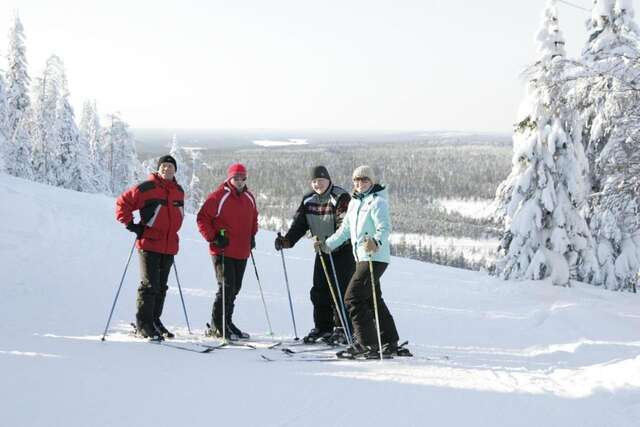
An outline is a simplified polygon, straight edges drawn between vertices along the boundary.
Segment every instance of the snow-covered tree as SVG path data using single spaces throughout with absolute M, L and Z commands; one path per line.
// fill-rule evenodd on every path
M 7 122 L 8 108 L 6 94 L 6 87 L 2 72 L 0 72 L 0 172 L 5 172 L 5 159 L 9 153 L 9 134 Z
M 96 191 L 105 194 L 111 194 L 109 179 L 106 172 L 106 158 L 102 143 L 100 139 L 102 132 L 98 112 L 96 100 L 88 100 L 84 102 L 79 128 L 81 136 L 87 141 L 89 150 L 89 161 L 91 168 L 92 184 Z
M 174 134 L 172 138 L 169 154 L 175 159 L 177 164 L 177 168 L 175 177 L 178 183 L 185 188 L 188 184 L 191 178 L 190 170 L 192 166 L 185 161 L 188 155 L 182 147 L 180 147 L 178 140 L 177 135 Z
M 203 169 L 203 163 L 200 156 L 200 152 L 197 150 L 190 150 L 191 154 L 192 162 L 191 172 L 192 172 L 188 187 L 185 187 L 186 194 L 185 203 L 185 211 L 192 213 L 196 213 L 200 208 L 205 199 L 206 195 L 202 187 L 202 183 L 199 177 L 199 173 L 201 173 Z
M 134 138 L 128 130 L 129 125 L 121 119 L 117 113 L 108 115 L 105 128 L 103 126 L 101 139 L 106 157 L 106 171 L 108 175 L 111 190 L 114 195 L 119 194 L 134 183 L 140 176 L 141 168 L 137 156 Z
M 583 280 L 592 276 L 596 265 L 589 228 L 580 212 L 585 202 L 588 165 L 580 139 L 582 124 L 566 98 L 569 63 L 565 60 L 564 39 L 559 27 L 557 11 L 553 1 L 549 1 L 544 11 L 540 28 L 536 36 L 539 60 L 527 70 L 527 94 L 521 105 L 514 135 L 513 169 L 510 175 L 498 188 L 496 199 L 505 226 L 496 271 L 504 279 L 542 279 L 550 276 L 554 284 L 567 285 L 570 278 Z
M 60 94 L 56 108 L 59 135 L 58 154 L 60 166 L 57 185 L 73 190 L 87 192 L 97 192 L 93 179 L 93 169 L 90 157 L 89 145 L 87 139 L 82 136 L 75 121 L 75 114 L 69 99 L 70 95 L 66 75 L 62 61 L 58 59 L 60 68 L 58 74 Z
M 9 142 L 6 157 L 6 168 L 10 174 L 27 179 L 31 179 L 33 175 L 31 166 L 30 139 L 28 132 L 29 113 L 30 105 L 29 92 L 30 80 L 27 70 L 26 49 L 24 41 L 24 29 L 18 16 L 16 16 L 9 33 L 9 42 L 7 63 L 8 67 L 6 76 L 7 116 L 7 126 Z
M 588 216 L 592 233 L 596 241 L 599 270 L 592 283 L 616 290 L 630 290 L 635 289 L 640 261 L 640 222 L 638 218 L 638 165 L 640 161 L 640 86 L 637 82 L 640 75 L 640 31 L 634 20 L 634 10 L 631 0 L 596 0 L 588 24 L 589 39 L 583 53 L 583 60 L 587 74 L 576 90 L 585 121 L 584 140 L 591 169 L 591 188 L 594 195 L 590 200 Z
M 58 173 L 62 171 L 61 160 L 58 156 L 59 150 L 59 131 L 60 125 L 57 115 L 57 108 L 60 96 L 60 63 L 58 57 L 52 56 L 47 61 L 41 76 L 35 79 L 33 102 L 33 113 L 30 117 L 29 128 L 32 144 L 32 157 L 31 161 L 35 180 L 52 185 L 58 185 Z

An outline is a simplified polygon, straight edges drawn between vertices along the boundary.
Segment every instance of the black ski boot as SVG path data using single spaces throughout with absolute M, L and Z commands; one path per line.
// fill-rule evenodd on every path
M 307 336 L 303 337 L 303 342 L 306 344 L 313 344 L 317 342 L 319 340 L 327 338 L 331 336 L 331 332 L 325 331 L 327 332 L 322 332 L 318 329 L 317 328 L 313 328 L 308 334 Z
M 369 350 L 364 356 L 365 359 L 375 360 L 376 359 L 380 360 L 380 353 L 379 348 L 380 347 L 376 346 L 374 347 L 370 347 Z M 389 353 L 385 352 L 384 348 L 385 348 L 383 345 L 382 358 L 383 359 L 391 359 L 394 357 Z
M 399 345 L 398 346 L 397 342 L 393 343 L 387 343 L 383 345 L 383 355 L 395 356 L 404 357 L 413 357 L 413 355 L 407 347 L 408 341 L 406 341 Z
M 158 333 L 165 338 L 171 339 L 175 337 L 173 333 L 166 329 L 166 328 L 159 319 L 158 319 L 154 321 L 154 326 Z
M 366 354 L 368 354 L 371 350 L 370 348 L 363 346 L 356 342 L 349 346 L 344 350 L 340 351 L 336 353 L 337 358 L 344 359 L 351 359 L 364 358 Z
M 147 324 L 143 324 L 141 325 L 136 325 L 135 332 L 137 336 L 148 339 L 150 341 L 154 341 L 159 342 L 164 340 L 163 336 L 159 333 L 153 325 Z
M 229 330 L 240 339 L 244 339 L 247 340 L 251 337 L 248 333 L 244 332 L 237 327 L 233 322 L 229 322 L 228 325 L 228 330 Z
M 331 345 L 344 345 L 348 344 L 347 338 L 343 328 L 341 327 L 335 327 L 331 335 L 323 340 L 327 343 Z
M 222 327 L 219 328 L 215 326 L 212 327 L 209 323 L 206 323 L 205 336 L 210 337 L 219 338 L 223 338 Z M 226 331 L 225 338 L 230 341 L 236 341 L 240 338 L 234 332 L 230 330 L 229 325 L 227 325 Z

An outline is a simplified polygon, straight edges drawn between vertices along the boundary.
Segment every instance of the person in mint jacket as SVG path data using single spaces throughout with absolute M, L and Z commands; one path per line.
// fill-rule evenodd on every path
M 345 293 L 345 303 L 353 324 L 354 343 L 345 350 L 338 353 L 339 357 L 351 358 L 364 357 L 378 358 L 379 350 L 369 264 L 372 260 L 373 272 L 383 348 L 383 352 L 388 355 L 399 354 L 398 345 L 399 337 L 394 320 L 382 298 L 380 286 L 380 278 L 390 263 L 389 237 L 391 229 L 388 195 L 386 188 L 377 182 L 373 169 L 369 166 L 363 165 L 355 169 L 352 176 L 355 191 L 349 204 L 346 216 L 338 230 L 323 242 L 315 242 L 316 251 L 330 252 L 350 238 L 356 263 L 356 268 Z M 406 349 L 402 349 L 404 355 L 410 355 Z

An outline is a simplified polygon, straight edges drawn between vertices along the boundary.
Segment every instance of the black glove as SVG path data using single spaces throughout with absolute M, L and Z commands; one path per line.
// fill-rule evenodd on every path
M 146 226 L 140 223 L 136 224 L 132 221 L 130 223 L 126 225 L 126 229 L 136 234 L 138 240 L 141 239 L 144 232 L 146 228 Z
M 218 233 L 214 238 L 212 241 L 213 244 L 219 248 L 222 249 L 228 246 L 229 244 L 229 240 L 226 235 Z
M 279 251 L 283 249 L 291 248 L 291 244 L 289 240 L 285 237 L 278 235 L 275 240 L 274 242 L 274 246 L 277 251 Z
M 251 239 L 250 246 L 251 250 L 255 249 L 256 245 L 255 236 L 252 236 Z

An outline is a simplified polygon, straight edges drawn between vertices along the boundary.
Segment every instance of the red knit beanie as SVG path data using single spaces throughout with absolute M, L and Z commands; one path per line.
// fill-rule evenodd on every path
M 247 172 L 246 168 L 243 164 L 239 163 L 235 163 L 231 165 L 230 165 L 227 171 L 227 179 L 229 179 L 236 175 L 242 175 L 246 176 Z

